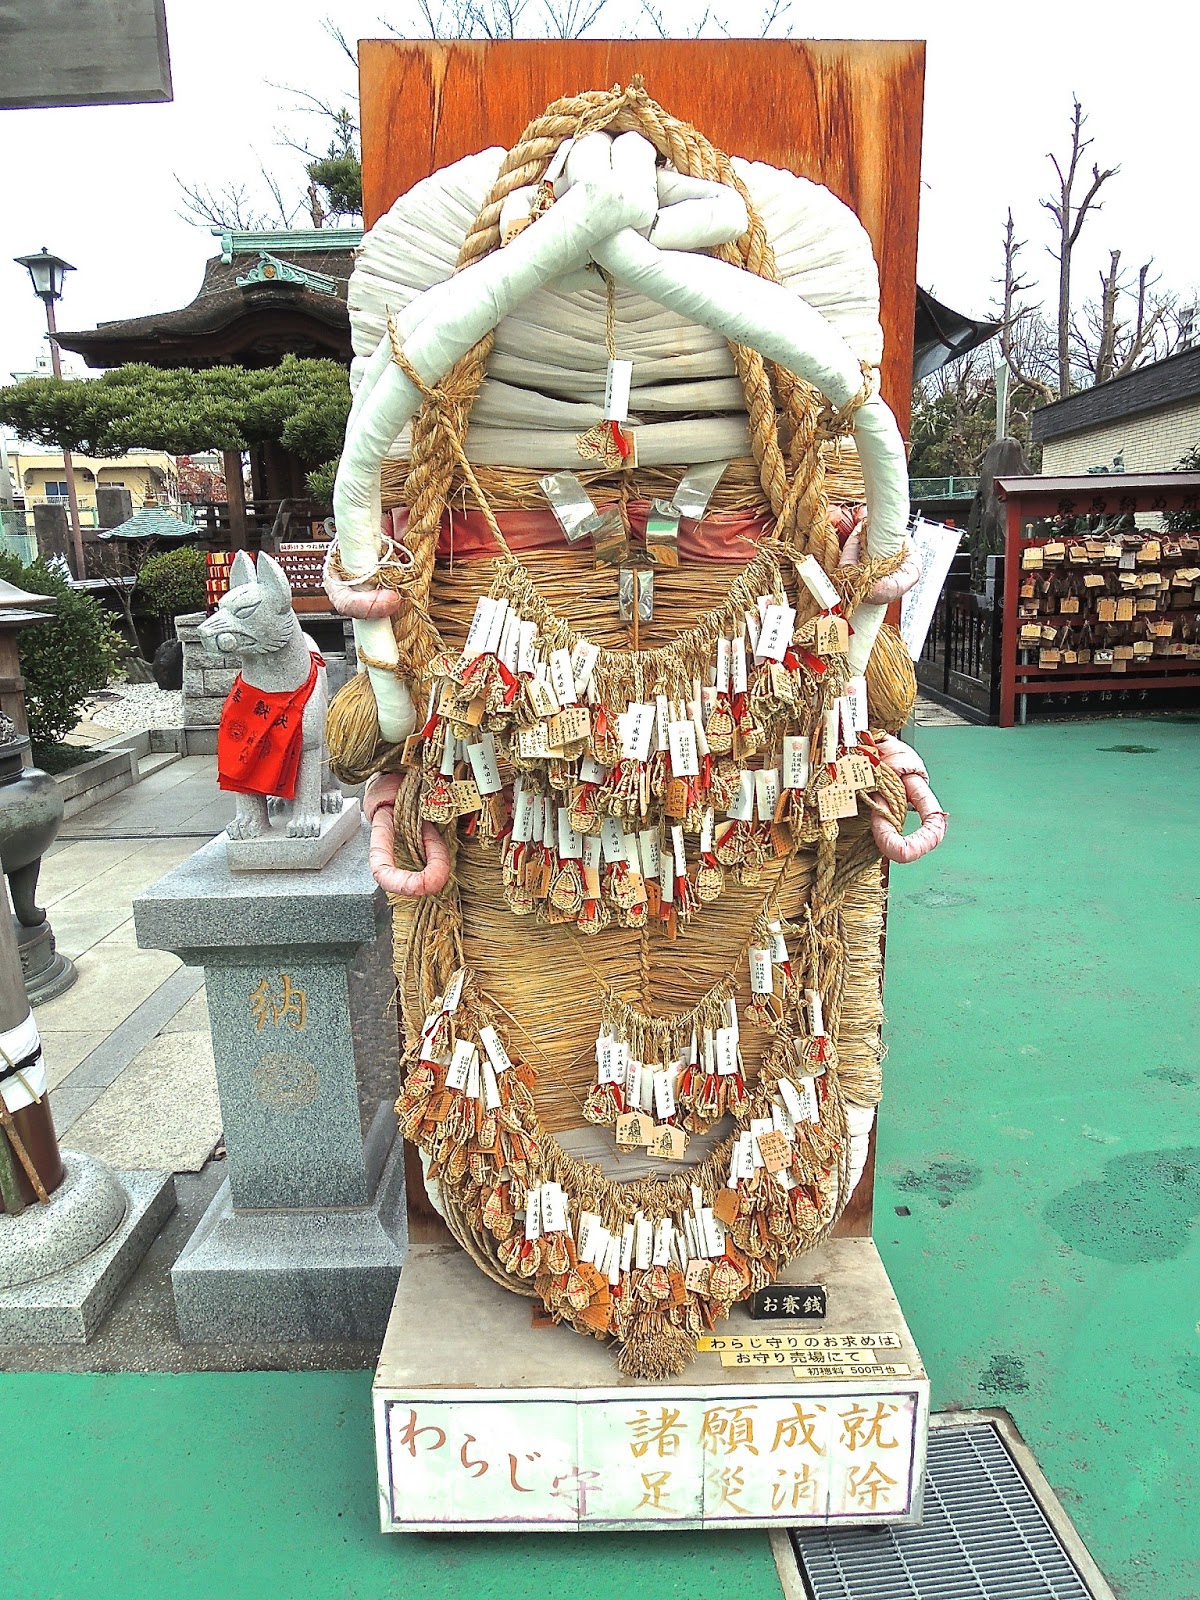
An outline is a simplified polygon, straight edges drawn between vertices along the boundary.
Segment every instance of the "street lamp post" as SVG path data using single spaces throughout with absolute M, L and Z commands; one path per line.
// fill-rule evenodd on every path
M 55 302 L 61 297 L 66 272 L 75 270 L 71 264 L 52 254 L 44 246 L 38 254 L 13 259 L 28 270 L 35 294 L 44 302 L 51 355 L 53 375 L 60 379 L 62 374 L 56 327 Z M 82 581 L 86 576 L 81 525 L 71 452 L 64 448 L 63 457 L 77 578 Z

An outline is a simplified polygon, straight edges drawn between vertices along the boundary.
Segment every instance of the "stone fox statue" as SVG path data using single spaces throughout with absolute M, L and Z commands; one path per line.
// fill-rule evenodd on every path
M 343 798 L 329 772 L 323 733 L 328 700 L 324 662 L 313 642 L 302 630 L 292 606 L 290 584 L 282 568 L 266 553 L 258 555 L 257 566 L 245 552 L 239 552 L 232 566 L 230 590 L 199 631 L 208 652 L 241 657 L 241 669 L 223 709 L 218 742 L 219 787 L 237 794 L 236 814 L 226 830 L 231 839 L 251 839 L 271 834 L 269 799 L 276 798 L 293 802 L 286 835 L 295 839 L 318 836 L 323 812 L 339 812 Z

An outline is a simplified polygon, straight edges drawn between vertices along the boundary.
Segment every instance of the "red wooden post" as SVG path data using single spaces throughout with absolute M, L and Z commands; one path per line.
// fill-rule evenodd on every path
M 1022 496 L 1017 493 L 1008 495 L 1006 510 L 1005 573 L 1001 652 L 1001 688 L 999 714 L 999 725 L 1003 728 L 1013 727 L 1015 719 L 1015 685 L 1019 632 L 1018 622 L 1023 504 Z

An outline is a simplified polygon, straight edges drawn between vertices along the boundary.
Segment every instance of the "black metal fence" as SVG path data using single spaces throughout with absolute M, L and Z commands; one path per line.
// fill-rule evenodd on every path
M 986 557 L 986 574 L 982 589 L 972 588 L 972 557 L 964 552 L 955 556 L 941 593 L 920 659 L 916 663 L 916 677 L 921 690 L 974 722 L 998 721 L 1004 556 Z

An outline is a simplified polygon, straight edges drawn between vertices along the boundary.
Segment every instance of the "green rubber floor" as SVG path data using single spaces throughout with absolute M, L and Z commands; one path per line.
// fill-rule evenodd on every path
M 1123 1600 L 1195 1600 L 1200 1593 L 1195 1484 L 1200 1395 L 1200 1145 L 1195 976 L 1200 878 L 1195 839 L 1200 723 L 1147 720 L 1018 729 L 925 728 L 918 739 L 952 820 L 948 842 L 932 859 L 894 873 L 886 978 L 891 1050 L 881 1134 L 875 1234 L 933 1378 L 936 1407 L 1007 1406 Z M 0 1539 L 6 1593 L 24 1600 L 375 1600 L 404 1594 L 422 1600 L 602 1600 L 631 1593 L 695 1600 L 776 1600 L 779 1590 L 765 1535 L 384 1538 L 377 1533 L 367 1373 L 9 1376 L 0 1379 Z

